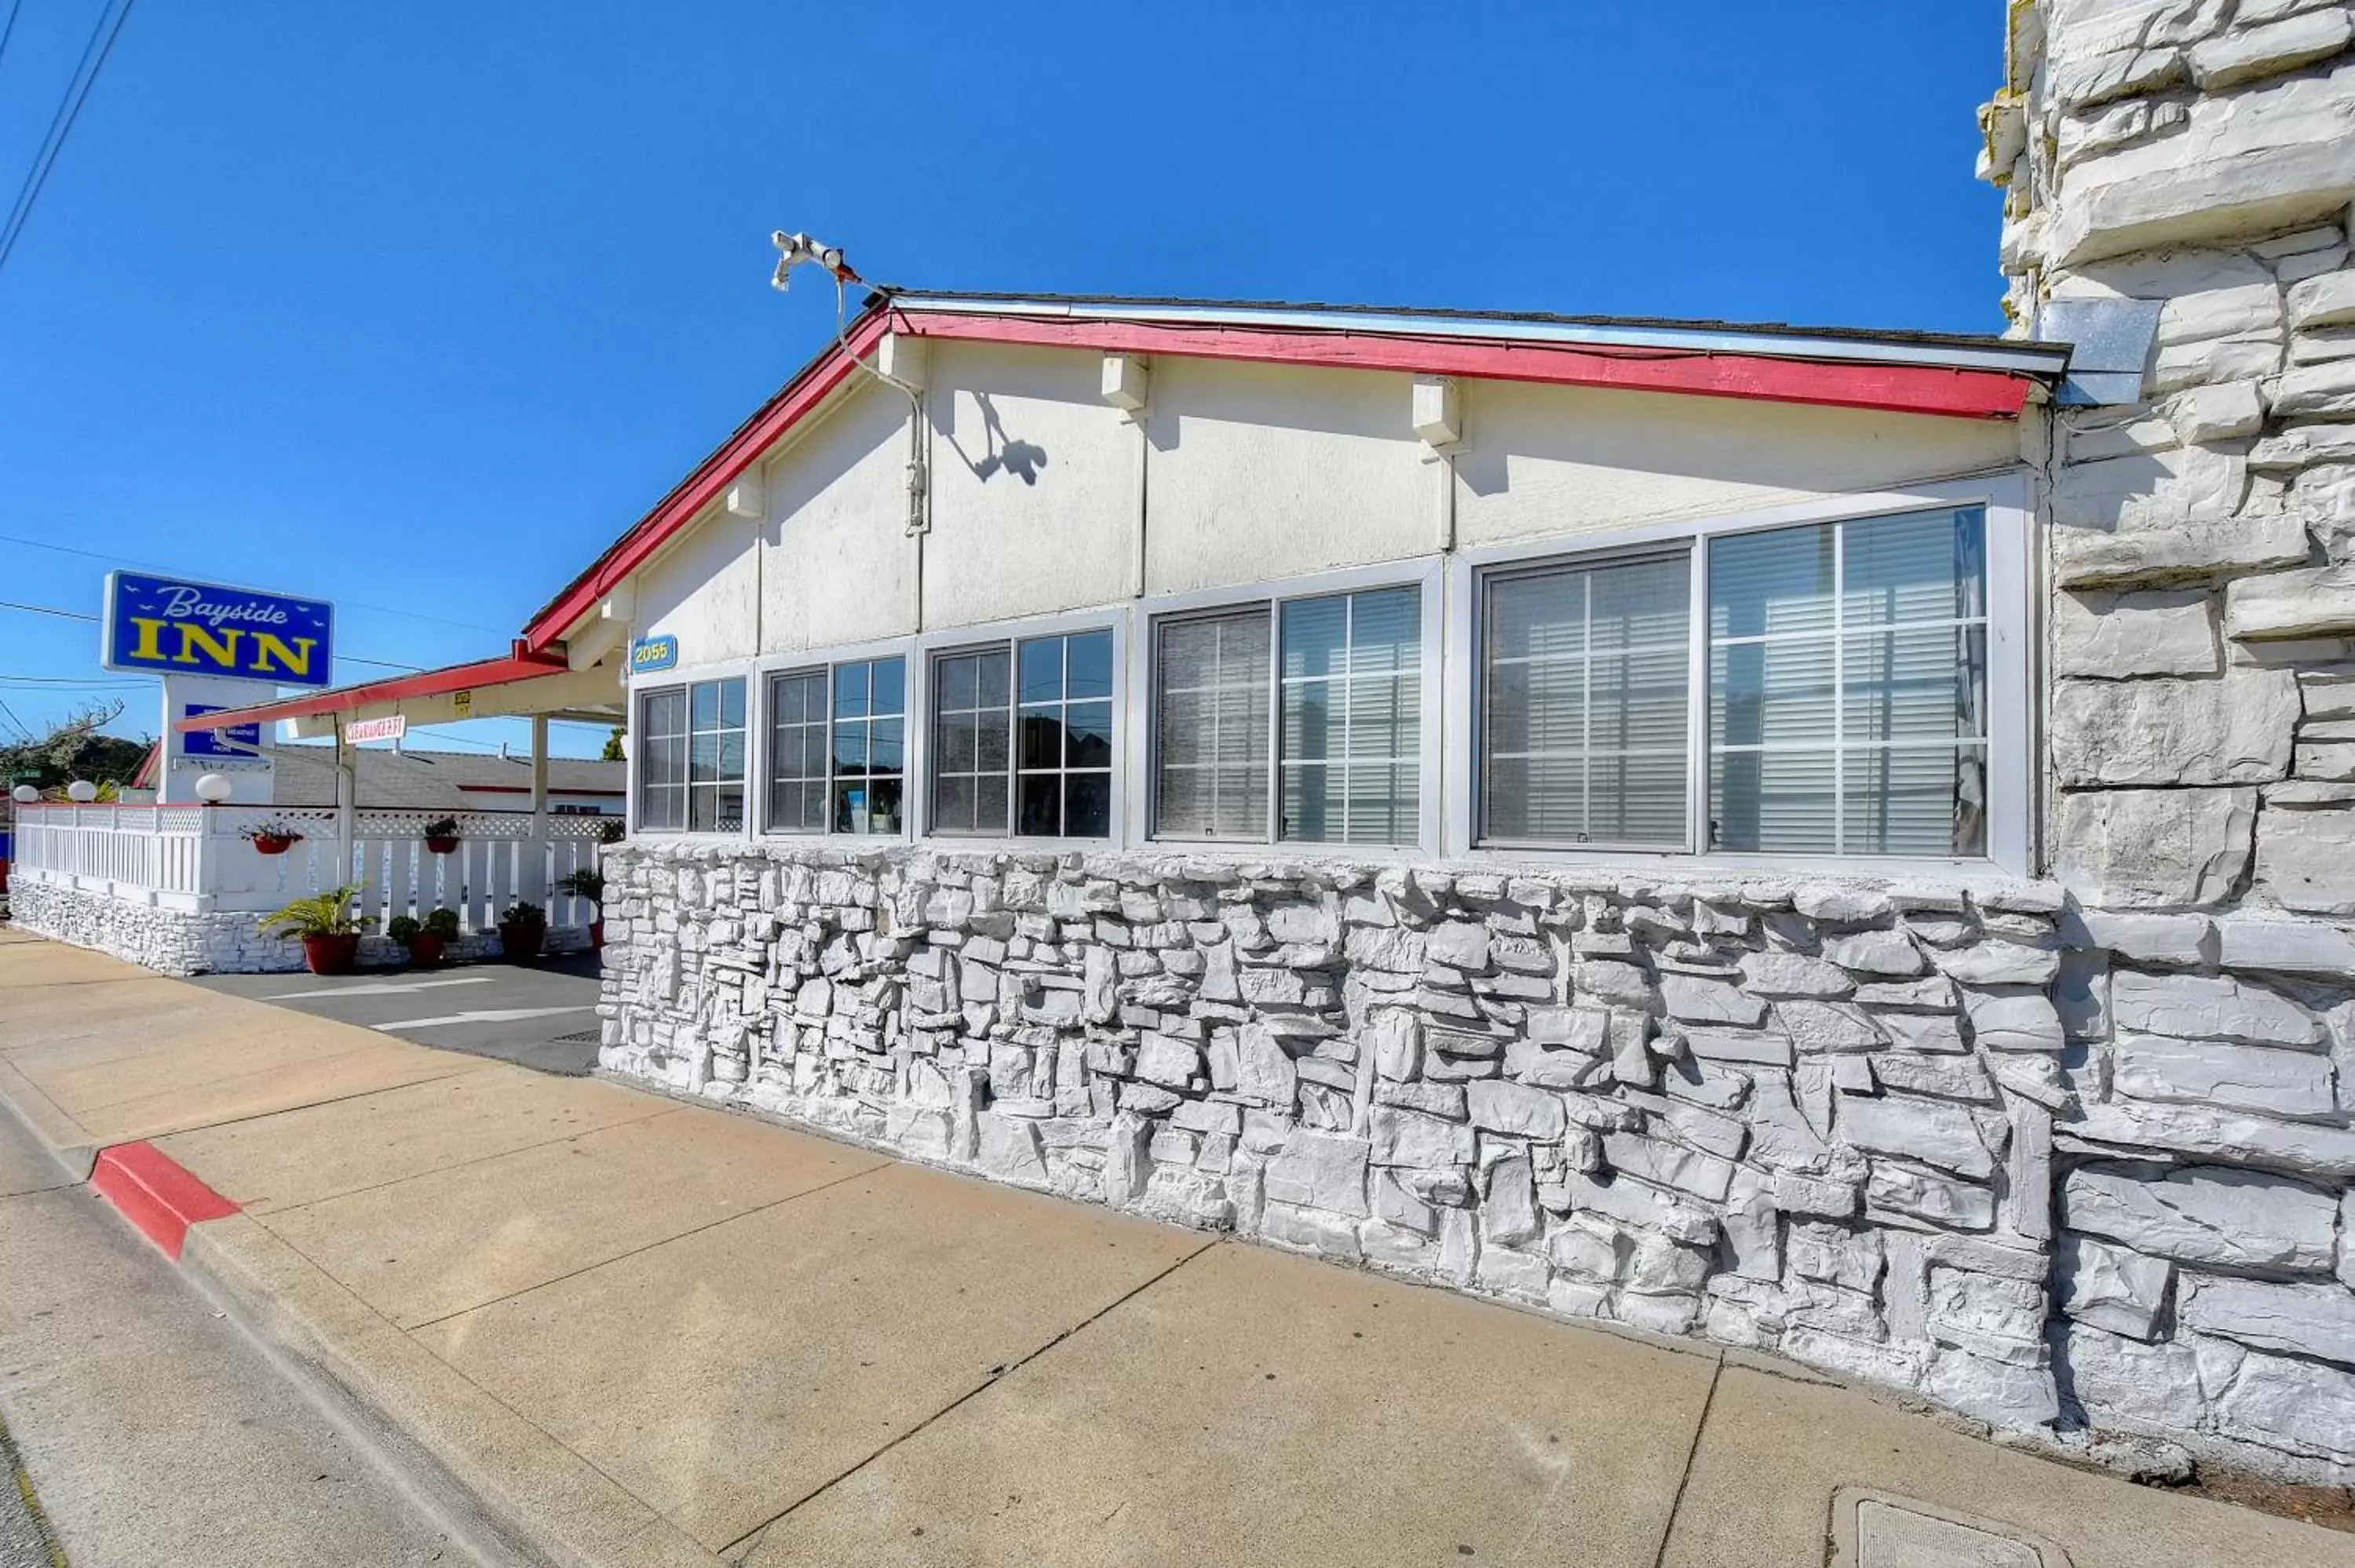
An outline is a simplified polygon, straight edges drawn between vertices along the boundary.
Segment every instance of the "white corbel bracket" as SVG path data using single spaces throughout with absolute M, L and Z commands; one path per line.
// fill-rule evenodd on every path
M 1103 402 L 1122 411 L 1123 417 L 1131 423 L 1142 421 L 1148 405 L 1150 393 L 1149 365 L 1143 355 L 1108 353 L 1103 358 L 1100 393 Z
M 1465 449 L 1461 388 L 1455 378 L 1448 376 L 1417 376 L 1412 386 L 1412 426 L 1416 436 L 1428 449 L 1422 461 L 1428 462 L 1443 461 Z

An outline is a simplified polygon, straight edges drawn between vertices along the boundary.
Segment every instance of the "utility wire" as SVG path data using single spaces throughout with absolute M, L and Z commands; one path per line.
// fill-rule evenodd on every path
M 0 62 L 5 62 L 6 49 L 20 7 L 20 0 L 10 0 L 7 15 L 5 23 L 0 23 Z
M 101 619 L 97 614 L 0 599 L 0 609 L 46 615 L 89 623 L 98 623 Z M 332 655 L 336 662 L 368 665 L 409 673 L 421 673 L 424 668 L 411 663 L 387 661 L 337 652 Z
M 112 10 L 112 26 L 108 26 L 109 12 L 101 11 L 68 88 L 9 216 L 6 229 L 0 232 L 0 270 L 5 267 L 98 76 L 102 69 L 135 0 L 123 0 L 119 7 Z
M 0 534 L 0 541 L 117 565 L 141 567 L 174 574 L 178 569 L 156 562 L 70 547 L 47 541 Z M 495 628 L 367 602 L 339 599 L 336 602 L 339 605 L 496 635 L 507 635 Z

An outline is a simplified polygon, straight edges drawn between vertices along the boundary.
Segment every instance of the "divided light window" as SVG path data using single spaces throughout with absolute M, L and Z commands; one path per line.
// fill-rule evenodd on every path
M 1154 832 L 1157 837 L 1227 842 L 1287 842 L 1412 844 L 1421 832 L 1421 590 L 1401 587 L 1295 599 L 1213 613 L 1166 618 L 1155 627 L 1154 705 L 1156 730 Z
M 1969 507 L 1729 536 L 1711 545 L 1709 627 L 1710 845 L 1721 850 L 1866 855 L 1975 856 L 1987 853 L 1987 641 L 1984 509 Z
M 776 674 L 770 681 L 770 738 L 769 831 L 861 834 L 899 832 L 902 808 L 905 736 L 905 660 L 898 656 Z
M 1109 630 L 1023 639 L 1018 642 L 937 655 L 934 666 L 932 831 L 943 835 L 1103 838 L 1111 836 L 1113 647 Z
M 712 832 L 741 832 L 744 823 L 745 770 L 744 681 L 731 678 L 646 693 L 639 698 L 639 827 L 644 830 Z

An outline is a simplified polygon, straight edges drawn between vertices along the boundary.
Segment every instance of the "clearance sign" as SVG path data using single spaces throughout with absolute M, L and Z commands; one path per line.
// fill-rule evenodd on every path
M 102 664 L 110 670 L 230 677 L 284 685 L 324 687 L 332 684 L 333 606 L 327 603 L 176 578 L 117 571 L 107 576 Z

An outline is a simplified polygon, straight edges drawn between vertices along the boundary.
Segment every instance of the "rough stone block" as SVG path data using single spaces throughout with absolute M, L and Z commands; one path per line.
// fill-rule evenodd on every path
M 2190 1167 L 2158 1174 L 2147 1168 L 2088 1165 L 2068 1173 L 2062 1187 L 2062 1214 L 2064 1226 L 2120 1243 L 2138 1253 L 2190 1263 L 2315 1274 L 2331 1266 L 2336 1199 L 2302 1183 L 2256 1172 L 2213 1167 Z
M 2082 1104 L 2064 1131 L 2083 1142 L 2110 1146 L 2105 1151 L 2144 1150 L 2253 1164 L 2323 1178 L 2355 1176 L 2355 1131 L 2319 1124 L 2290 1122 L 2232 1109 L 2121 1099 L 2110 1104 Z
M 2051 633 L 2053 674 L 2063 677 L 2120 679 L 2137 676 L 2215 674 L 2222 667 L 2211 595 L 2203 588 L 2137 593 L 2067 592 L 2055 597 Z
M 2304 638 L 2343 635 L 2355 630 L 2355 566 L 2335 566 L 2270 573 L 2235 580 L 2226 588 L 2224 625 L 2227 635 L 2237 640 Z
M 2063 1234 L 2057 1251 L 2055 1281 L 2061 1309 L 2074 1320 L 2146 1342 L 2156 1338 L 2174 1266 L 2166 1260 L 2148 1257 L 2083 1235 Z
M 2339 1363 L 2355 1363 L 2355 1295 L 2337 1283 L 2291 1283 L 2187 1274 L 2180 1287 L 2177 1316 L 2183 1328 L 2263 1350 Z
M 2258 804 L 2254 789 L 2145 789 L 2073 792 L 2060 798 L 2056 833 L 2059 871 L 2063 880 L 2092 901 L 2118 906 L 2209 906 L 2227 901 L 2249 871 Z
M 2355 1373 L 2306 1361 L 2253 1354 L 2244 1359 L 2238 1375 L 2222 1395 L 2215 1411 L 2219 1426 L 2224 1433 L 2302 1454 L 2333 1459 L 2343 1465 L 2347 1455 L 2355 1452 Z
M 2269 801 L 2255 832 L 2255 872 L 2258 881 L 2286 908 L 2307 913 L 2339 916 L 2355 915 L 2355 805 L 2341 804 L 2279 810 Z
M 2167 785 L 2219 785 L 2264 782 L 2287 776 L 2292 732 L 2303 711 L 2294 673 L 2285 670 L 2235 667 L 2218 680 L 2155 679 L 2126 682 L 2062 681 L 2056 684 L 2051 710 L 2050 736 L 2056 774 L 2066 788 Z
M 2196 1355 L 2189 1347 L 2173 1343 L 2145 1344 L 2079 1323 L 2059 1339 L 2057 1364 L 2071 1392 L 2097 1425 L 2122 1425 L 2147 1431 L 2179 1433 L 2196 1429 L 2204 1413 Z
M 1978 1181 L 1993 1175 L 1994 1160 L 1968 1110 L 1946 1102 L 1891 1095 L 1877 1097 L 1841 1097 L 1837 1118 L 1838 1135 L 1848 1144 L 1870 1152 L 1913 1160 Z
M 2313 1045 L 2322 1039 L 2320 1026 L 2299 1003 L 2274 990 L 2228 976 L 2158 975 L 2120 969 L 2112 978 L 2112 1008 L 2119 1028 L 2188 1039 L 2232 1040 L 2294 1046 Z
M 1474 1126 L 1508 1134 L 1544 1139 L 1560 1139 L 1565 1128 L 1565 1115 L 1560 1096 L 1547 1090 L 1501 1079 L 1476 1080 L 1466 1085 L 1468 1112 Z
M 2355 26 L 2344 7 L 2334 5 L 2263 25 L 2232 29 L 2194 45 L 2188 52 L 2188 64 L 2194 81 L 2201 90 L 2212 92 L 2269 76 L 2278 75 L 2340 52 L 2355 36 Z
M 2330 1058 L 2301 1051 L 2227 1044 L 2211 1040 L 2193 1042 L 2136 1034 L 2121 1034 L 2114 1052 L 2114 1080 L 2118 1092 L 2144 1099 L 2233 1107 L 2294 1118 L 2328 1118 L 2338 1114 Z

